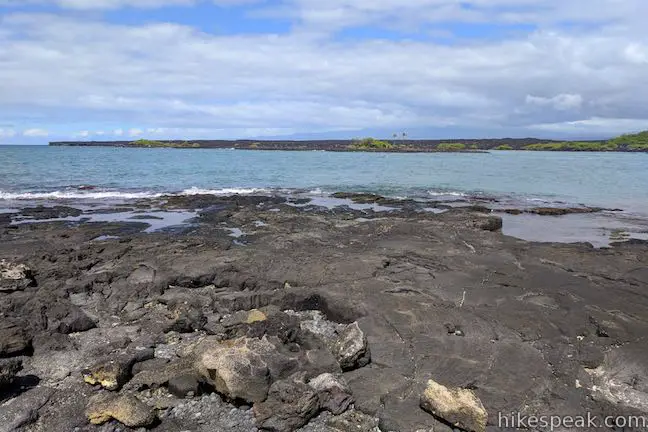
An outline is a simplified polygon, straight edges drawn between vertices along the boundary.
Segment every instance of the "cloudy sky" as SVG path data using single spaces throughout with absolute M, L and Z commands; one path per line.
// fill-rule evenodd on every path
M 349 137 L 368 135 L 388 136 L 404 130 L 414 138 L 533 136 L 564 138 L 601 137 L 648 128 L 648 2 L 644 0 L 111 0 L 0 0 L 0 143 L 45 143 L 50 140 L 95 140 L 144 138 Z

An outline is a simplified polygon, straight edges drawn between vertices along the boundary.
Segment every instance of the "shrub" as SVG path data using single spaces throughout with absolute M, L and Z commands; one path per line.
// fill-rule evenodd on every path
M 134 141 L 130 142 L 131 147 L 132 146 L 145 147 L 163 147 L 168 145 L 169 144 L 163 142 L 145 139 L 141 139 Z
M 492 150 L 514 150 L 512 149 L 514 148 L 509 145 L 500 145 L 496 147 Z
M 389 149 L 393 148 L 393 145 L 387 141 L 379 140 L 372 138 L 366 138 L 359 140 L 354 140 L 350 146 L 350 148 L 360 150 L 380 150 Z
M 466 148 L 465 144 L 461 143 L 440 143 L 437 147 L 436 149 L 442 151 L 454 151 L 463 150 Z
M 608 143 L 615 144 L 619 147 L 624 148 L 628 150 L 639 151 L 644 151 L 648 150 L 648 131 L 644 131 L 636 134 L 625 134 L 613 139 L 608 141 Z
M 558 142 L 554 143 L 540 143 L 528 145 L 524 147 L 525 150 L 542 151 L 613 151 L 618 149 L 618 145 L 610 142 Z

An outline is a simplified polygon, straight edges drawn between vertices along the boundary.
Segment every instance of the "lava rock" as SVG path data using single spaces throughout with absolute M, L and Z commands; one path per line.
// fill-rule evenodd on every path
M 10 384 L 13 380 L 16 375 L 22 368 L 22 361 L 18 359 L 0 359 L 0 389 Z
M 346 327 L 340 334 L 337 339 L 333 344 L 331 348 L 332 353 L 336 356 L 341 368 L 346 371 L 366 366 L 370 362 L 371 356 L 366 337 L 356 321 Z
M 87 331 L 96 327 L 96 323 L 80 309 L 76 307 L 72 307 L 68 315 L 59 323 L 58 332 L 64 334 L 68 334 Z
M 335 415 L 341 414 L 347 410 L 354 400 L 346 382 L 341 378 L 329 373 L 325 373 L 313 379 L 308 384 L 317 392 L 321 408 L 329 411 Z
M 304 383 L 298 375 L 285 380 L 280 380 L 272 384 L 266 401 L 254 405 L 254 412 L 258 426 L 262 429 L 280 432 L 293 431 L 307 423 L 311 419 L 316 416 L 320 409 L 318 394 L 312 387 Z
M 172 310 L 173 318 L 172 322 L 168 324 L 164 330 L 165 333 L 173 331 L 180 333 L 190 333 L 201 330 L 207 323 L 207 319 L 201 310 L 186 304 L 177 304 Z
M 184 374 L 170 379 L 167 386 L 170 393 L 179 398 L 184 398 L 190 395 L 193 396 L 197 396 L 199 394 L 200 386 L 200 381 L 198 377 L 194 374 Z

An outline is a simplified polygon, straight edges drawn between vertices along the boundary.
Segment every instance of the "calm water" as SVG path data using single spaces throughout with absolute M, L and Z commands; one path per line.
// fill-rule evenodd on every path
M 0 208 L 20 200 L 67 198 L 108 199 L 147 196 L 162 193 L 195 193 L 208 191 L 212 193 L 249 192 L 253 189 L 297 189 L 319 193 L 339 191 L 368 191 L 394 196 L 409 196 L 421 198 L 455 197 L 463 194 L 496 197 L 520 203 L 556 202 L 616 207 L 648 216 L 648 154 L 604 153 L 500 152 L 483 153 L 409 154 L 243 151 L 239 150 L 86 148 L 33 146 L 0 146 Z M 79 190 L 80 185 L 96 186 L 94 190 Z

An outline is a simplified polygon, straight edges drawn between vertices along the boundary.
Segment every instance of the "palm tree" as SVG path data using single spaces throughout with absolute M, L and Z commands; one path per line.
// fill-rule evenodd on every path
M 402 132 L 402 139 L 403 145 L 407 137 L 407 133 L 406 132 Z
M 396 143 L 398 135 L 397 133 L 393 133 L 393 145 L 396 145 Z

